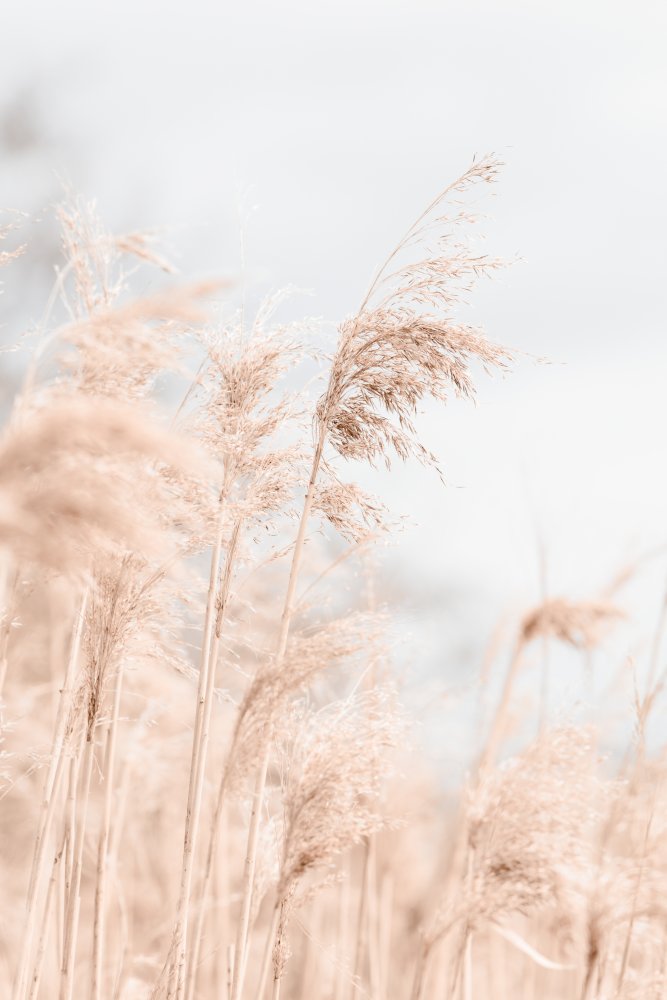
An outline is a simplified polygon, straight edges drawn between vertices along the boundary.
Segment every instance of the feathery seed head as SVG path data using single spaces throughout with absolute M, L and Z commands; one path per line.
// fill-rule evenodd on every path
M 285 821 L 284 844 L 278 895 L 281 900 L 306 872 L 329 863 L 338 855 L 382 827 L 386 821 L 380 806 L 380 790 L 388 769 L 390 756 L 400 738 L 402 726 L 395 705 L 395 693 L 378 688 L 316 712 L 304 707 L 285 757 L 284 799 Z
M 485 158 L 472 166 L 457 182 L 444 191 L 414 224 L 386 262 L 374 282 L 359 312 L 341 325 L 338 349 L 333 359 L 329 387 L 317 405 L 317 420 L 325 428 L 336 451 L 345 458 L 389 462 L 392 451 L 402 459 L 412 456 L 433 464 L 436 459 L 418 442 L 414 420 L 419 406 L 428 396 L 445 402 L 452 395 L 474 397 L 471 362 L 480 362 L 485 369 L 504 368 L 511 359 L 510 352 L 487 341 L 480 331 L 457 320 L 452 310 L 479 277 L 496 269 L 500 262 L 473 254 L 469 247 L 453 239 L 453 231 L 463 220 L 460 216 L 454 221 L 438 211 L 451 194 L 461 194 L 479 181 L 493 181 L 499 165 L 492 158 Z M 389 265 L 405 250 L 424 243 L 434 229 L 439 233 L 438 250 L 392 272 Z M 385 292 L 377 304 L 371 305 L 381 289 Z
M 552 637 L 578 648 L 590 649 L 598 645 L 607 630 L 624 615 L 618 608 L 606 601 L 573 601 L 562 598 L 555 598 L 546 601 L 524 617 L 521 627 L 522 639 L 527 642 L 539 637 Z
M 601 787 L 596 776 L 596 760 L 592 733 L 585 730 L 567 728 L 547 733 L 518 757 L 507 762 L 483 777 L 469 806 L 469 841 L 474 857 L 473 882 L 474 888 L 469 919 L 474 921 L 480 915 L 491 918 L 502 913 L 517 911 L 525 913 L 550 904 L 571 904 L 591 857 L 593 827 L 600 805 Z

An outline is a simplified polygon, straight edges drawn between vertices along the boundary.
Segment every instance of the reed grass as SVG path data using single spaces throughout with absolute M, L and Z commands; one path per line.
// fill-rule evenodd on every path
M 624 617 L 618 596 L 550 597 L 519 615 L 506 647 L 494 640 L 495 659 L 507 659 L 493 714 L 469 742 L 482 748 L 455 797 L 445 800 L 412 738 L 410 715 L 392 658 L 395 608 L 382 603 L 383 572 L 369 568 L 369 550 L 396 530 L 382 501 L 348 480 L 358 463 L 387 466 L 415 459 L 440 472 L 440 460 L 420 440 L 418 415 L 424 403 L 474 398 L 480 372 L 506 372 L 515 358 L 464 319 L 476 283 L 503 265 L 479 252 L 471 238 L 479 189 L 496 180 L 499 162 L 484 156 L 437 196 L 388 255 L 356 311 L 343 319 L 329 353 L 313 349 L 311 322 L 280 323 L 281 295 L 234 312 L 233 289 L 215 281 L 180 285 L 148 236 L 107 234 L 92 206 L 75 199 L 60 208 L 64 259 L 37 330 L 24 381 L 0 439 L 0 638 L 3 915 L 0 930 L 0 994 L 18 1000 L 141 1000 L 280 1000 L 373 1000 L 665 997 L 665 758 L 646 735 L 661 706 L 663 601 L 655 635 L 647 640 L 647 690 L 635 680 L 635 737 L 618 768 L 600 752 L 606 735 L 584 720 L 552 718 L 532 653 L 565 647 L 581 658 L 606 654 Z M 518 725 L 518 688 L 533 673 L 541 693 L 540 722 L 527 740 Z M 6 280 L 20 252 L 13 223 L 0 229 Z M 311 400 L 313 356 L 319 367 L 320 393 Z M 479 664 L 483 684 L 496 685 L 487 665 Z

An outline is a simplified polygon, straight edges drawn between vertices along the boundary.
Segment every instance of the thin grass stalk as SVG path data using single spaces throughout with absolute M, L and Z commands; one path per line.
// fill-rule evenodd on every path
M 606 954 L 605 956 L 598 959 L 596 970 L 596 976 L 594 996 L 596 1000 L 602 996 L 603 985 L 607 979 L 608 957 Z
M 413 978 L 411 993 L 411 1000 L 421 1000 L 425 983 L 430 958 L 432 949 L 432 944 L 424 938 L 418 951 Z
M 39 840 L 38 851 L 36 857 L 35 873 L 27 902 L 26 920 L 22 938 L 21 952 L 14 987 L 13 995 L 16 1000 L 24 997 L 27 986 L 28 967 L 31 958 L 36 928 L 41 922 L 43 912 L 42 885 L 48 846 L 48 839 L 56 807 L 64 770 L 65 758 L 61 756 L 49 797 Z
M 632 905 L 626 933 L 616 990 L 617 995 L 621 994 L 626 974 L 638 904 L 639 894 L 644 873 L 649 836 L 654 816 L 655 805 L 658 789 L 657 783 L 653 789 L 651 806 L 647 820 L 642 847 L 642 853 L 633 890 Z
M 74 686 L 75 674 L 82 640 L 88 596 L 88 588 L 86 588 L 81 601 L 75 623 L 61 696 L 59 700 L 54 732 L 54 737 L 49 767 L 45 781 L 39 829 L 34 853 L 29 892 L 31 892 L 33 887 L 39 860 L 39 851 L 47 826 L 46 814 L 49 808 L 57 771 L 64 747 L 67 722 Z
M 580 1000 L 590 1000 L 594 984 L 594 979 L 599 962 L 599 956 L 597 947 L 593 947 L 589 944 L 586 965 L 580 995 Z
M 227 775 L 227 769 L 223 766 L 219 783 L 214 813 L 212 818 L 206 859 L 203 876 L 196 922 L 192 942 L 191 954 L 188 965 L 186 989 L 186 1000 L 193 1000 L 197 974 L 199 966 L 204 925 L 209 907 L 209 900 L 214 861 L 217 855 L 219 835 L 223 816 Z
M 443 952 L 443 943 L 450 935 L 454 925 L 451 921 L 443 928 L 433 928 L 421 931 L 421 938 L 414 968 L 410 1000 L 420 1000 L 424 993 L 431 969 L 433 954 L 439 946 Z M 445 878 L 445 887 L 449 886 L 459 870 L 468 837 L 467 826 L 462 822 L 452 852 L 453 856 Z
M 116 897 L 118 904 L 119 914 L 120 939 L 117 951 L 115 982 L 112 995 L 115 1000 L 121 996 L 124 979 L 125 959 L 129 937 L 129 922 L 125 897 L 122 884 L 116 875 L 115 879 L 116 885 Z
M 64 879 L 63 883 L 62 908 L 60 915 L 61 928 L 60 939 L 60 952 L 58 968 L 61 969 L 65 961 L 68 907 L 71 891 L 74 870 L 77 822 L 77 791 L 79 770 L 86 731 L 82 731 L 78 746 L 70 761 L 67 798 L 65 809 L 65 861 L 63 871 Z
M 373 837 L 366 837 L 363 846 L 363 860 L 357 918 L 356 944 L 352 994 L 353 1000 L 361 992 L 365 992 L 363 987 L 364 957 L 370 945 L 369 922 L 369 906 L 371 871 L 373 848 Z
M 231 1000 L 239 1000 L 242 994 L 245 964 L 246 945 L 249 927 L 251 905 L 254 886 L 254 877 L 259 835 L 259 827 L 261 808 L 268 769 L 270 750 L 270 743 L 267 744 L 259 769 L 253 794 L 247 846 L 244 863 L 241 908 L 237 929 L 235 952 L 234 974 L 232 983 Z
M 216 896 L 217 904 L 206 912 L 215 916 L 213 927 L 213 940 L 217 943 L 213 951 L 213 960 L 210 970 L 210 983 L 211 995 L 214 995 L 222 983 L 221 1000 L 229 1000 L 231 988 L 227 973 L 227 957 L 229 944 L 232 938 L 230 931 L 230 873 L 228 829 L 228 813 L 224 807 L 220 822 L 220 836 L 223 847 L 216 847 L 215 860 L 215 869 L 217 877 L 216 888 Z
M 8 667 L 8 648 L 12 625 L 12 618 L 10 610 L 15 601 L 20 577 L 20 571 L 18 567 L 14 571 L 11 586 L 7 588 L 7 577 L 9 573 L 9 567 L 5 564 L 1 585 L 2 601 L 5 606 L 5 615 L 0 634 L 0 700 L 2 698 Z
M 225 970 L 222 961 L 226 956 L 228 944 L 231 938 L 229 923 L 229 906 L 230 896 L 229 873 L 229 853 L 225 851 L 225 847 L 228 843 L 227 836 L 227 815 L 224 811 L 222 821 L 222 837 L 223 849 L 216 851 L 215 867 L 216 881 L 216 897 L 217 903 L 212 912 L 215 918 L 213 926 L 213 940 L 217 942 L 214 954 L 216 960 L 212 963 L 211 972 L 214 979 L 212 989 L 217 989 L 217 983 L 222 982 L 225 988 L 220 1000 L 229 1000 L 230 991 Z
M 65 852 L 65 894 L 63 900 L 63 912 L 62 949 L 61 962 L 65 962 L 65 950 L 67 946 L 67 916 L 74 878 L 78 826 L 77 821 L 77 796 L 83 749 L 86 737 L 83 729 L 70 763 L 65 812 L 65 833 L 67 841 L 67 846 Z
M 280 914 L 279 906 L 275 906 L 273 910 L 272 916 L 267 935 L 256 992 L 256 1000 L 261 1000 L 265 997 L 267 984 L 272 960 L 272 955 Z
M 302 957 L 299 991 L 299 1000 L 309 1000 L 317 993 L 313 986 L 317 981 L 317 975 L 319 954 L 314 942 L 320 934 L 321 920 L 321 897 L 316 897 L 312 902 L 309 923 L 309 930 L 305 934 L 305 953 Z
M 44 788 L 38 832 L 36 838 L 29 887 L 29 899 L 35 894 L 37 884 L 41 876 L 46 845 L 55 813 L 59 788 L 64 770 L 64 738 L 58 738 L 52 752 L 51 761 Z M 63 693 L 67 690 L 68 695 L 72 693 L 70 689 L 63 689 Z M 59 703 L 62 707 L 62 698 Z
M 202 886 L 200 899 L 196 909 L 196 924 L 191 938 L 190 949 L 186 970 L 186 1000 L 193 1000 L 207 958 L 212 960 L 208 975 L 209 979 L 208 986 L 211 995 L 216 995 L 219 990 L 221 1000 L 229 1000 L 229 991 L 227 985 L 227 946 L 229 939 L 227 904 L 218 903 L 213 907 L 209 896 L 210 882 Z M 216 840 L 212 865 L 215 878 L 215 887 L 214 898 L 219 901 L 228 900 L 229 892 L 225 866 L 224 875 L 220 870 L 221 861 Z M 206 920 L 214 910 L 215 918 L 211 934 L 216 944 L 207 955 L 202 956 L 202 946 Z M 225 830 L 224 818 L 220 827 Z M 219 913 L 222 909 L 224 916 Z
M 472 987 L 472 948 L 473 928 L 466 923 L 464 930 L 464 938 L 461 956 L 461 994 L 462 1000 L 472 1000 L 473 996 Z M 472 846 L 468 852 L 467 863 L 467 868 L 465 880 L 465 892 L 468 897 L 472 898 L 475 857 L 475 850 Z
M 107 747 L 103 779 L 105 783 L 104 811 L 98 846 L 94 908 L 92 985 L 91 994 L 92 1000 L 100 1000 L 102 985 L 106 922 L 105 918 L 107 858 L 109 842 L 114 787 L 113 784 L 118 723 L 123 680 L 123 665 L 122 660 L 117 670 L 112 714 L 107 733 Z
M 185 958 L 188 913 L 195 842 L 197 831 L 199 809 L 197 799 L 201 738 L 206 707 L 206 693 L 211 660 L 211 647 L 213 635 L 224 524 L 223 517 L 223 508 L 226 486 L 223 486 L 219 499 L 218 519 L 214 546 L 211 556 L 206 608 L 198 678 L 197 703 L 191 755 L 179 893 L 171 948 L 168 960 L 168 997 L 177 996 L 181 989 L 181 980 Z
M 363 858 L 357 926 L 357 935 L 352 994 L 353 1000 L 359 992 L 365 993 L 363 984 L 364 954 L 368 955 L 369 986 L 371 995 L 375 996 L 378 981 L 377 968 L 377 942 L 374 937 L 377 926 L 377 917 L 375 904 L 375 866 L 376 856 L 374 835 L 370 834 L 363 842 Z M 376 605 L 373 572 L 367 560 L 364 566 L 366 578 L 367 602 L 369 614 L 376 612 Z M 371 661 L 366 686 L 369 691 L 377 685 L 378 657 L 374 656 Z
M 336 952 L 336 959 L 339 973 L 336 979 L 335 987 L 334 1000 L 344 1000 L 346 993 L 346 985 L 348 978 L 348 950 L 349 928 L 351 923 L 350 906 L 351 899 L 350 882 L 351 875 L 348 862 L 347 871 L 345 871 L 340 889 L 338 901 L 338 918 Z
M 60 864 L 66 845 L 65 835 L 63 835 L 61 847 L 54 857 L 51 877 L 48 885 L 43 918 L 35 961 L 30 981 L 30 990 L 28 1000 L 36 1000 L 38 995 L 42 969 L 48 936 L 51 905 L 60 870 Z
M 26 907 L 26 915 L 21 948 L 13 992 L 14 1000 L 19 1000 L 24 996 L 29 963 L 37 924 L 40 920 L 39 907 L 41 888 L 48 852 L 48 841 L 56 809 L 65 763 L 66 730 L 83 630 L 88 591 L 83 595 L 74 626 L 63 686 L 61 690 L 54 730 L 54 735 L 47 774 L 45 778 L 30 875 Z
M 386 1000 L 388 993 L 388 989 L 391 965 L 392 918 L 393 898 L 393 880 L 390 873 L 386 873 L 382 879 L 380 894 L 380 901 L 378 921 L 378 936 L 379 940 L 378 957 L 378 1000 Z
M 368 902 L 369 954 L 369 988 L 372 996 L 379 997 L 381 978 L 381 951 L 380 928 L 380 906 L 379 891 L 377 881 L 378 874 L 377 869 L 377 854 L 375 838 L 371 837 L 373 843 L 371 873 Z
M 253 794 L 246 854 L 244 865 L 241 910 L 237 930 L 235 967 L 231 1000 L 240 1000 L 244 979 L 251 904 L 253 891 L 261 812 L 270 756 L 272 736 L 270 730 L 266 737 L 264 750 Z M 289 578 L 274 661 L 274 670 L 280 671 L 285 654 L 293 613 L 294 600 L 309 518 L 315 494 L 315 488 L 326 437 L 326 424 L 322 422 L 312 466 L 308 489 L 305 499 L 293 552 Z
M 62 918 L 60 969 L 64 966 L 67 944 L 68 915 L 74 877 L 77 839 L 77 799 L 79 775 L 86 732 L 82 731 L 80 740 L 70 761 L 68 780 L 67 800 L 65 806 L 65 840 L 64 889 L 62 901 Z
M 410 996 L 411 1000 L 419 1000 L 424 994 L 430 973 L 433 954 L 440 946 L 442 951 L 443 942 L 451 935 L 454 925 L 453 920 L 436 934 L 423 934 L 418 952 L 414 970 L 411 992 Z
M 126 899 L 122 880 L 118 877 L 117 862 L 127 806 L 131 769 L 125 760 L 122 766 L 122 775 L 117 785 L 116 805 L 113 813 L 110 828 L 107 856 L 108 869 L 112 876 L 115 888 L 115 899 L 118 905 L 120 933 L 120 943 L 116 950 L 117 954 L 118 978 L 123 970 L 124 958 L 128 937 L 128 919 Z
M 472 950 L 473 936 L 472 932 L 468 932 L 463 952 L 462 973 L 462 987 L 461 992 L 462 1000 L 473 1000 L 473 979 Z
M 191 951 L 188 963 L 186 981 L 186 1000 L 193 1000 L 200 963 L 204 927 L 209 907 L 209 897 L 215 857 L 217 853 L 218 836 L 224 800 L 225 784 L 225 772 L 223 768 L 218 791 L 209 840 L 195 925 L 191 943 Z
M 204 698 L 205 708 L 201 733 L 197 776 L 198 801 L 197 815 L 201 813 L 201 805 L 209 738 L 210 723 L 215 687 L 215 673 L 225 615 L 229 601 L 234 563 L 238 547 L 242 525 L 240 518 L 235 524 L 232 533 L 218 599 L 218 609 L 209 658 L 209 668 Z M 186 1000 L 194 995 L 194 982 L 196 978 L 201 946 L 201 941 L 216 848 L 219 827 L 223 806 L 226 781 L 226 768 L 223 767 L 211 829 L 201 893 L 201 897 L 190 958 L 184 971 Z M 183 963 L 185 964 L 185 952 L 186 942 L 184 941 Z
M 53 946 L 54 958 L 54 968 L 59 970 L 62 964 L 64 947 L 64 931 L 66 902 L 65 877 L 65 859 L 59 867 L 59 876 L 57 882 L 57 894 L 55 902 L 55 921 Z M 68 846 L 67 833 L 65 828 L 63 835 L 64 849 L 64 857 Z
M 212 608 L 218 608 L 212 634 L 207 636 L 209 648 L 207 658 L 200 726 L 198 737 L 198 748 L 195 757 L 193 745 L 193 766 L 191 770 L 192 800 L 189 805 L 190 829 L 186 833 L 181 887 L 183 898 L 180 914 L 183 928 L 178 957 L 177 988 L 177 1000 L 182 1000 L 186 985 L 187 927 L 191 893 L 193 862 L 197 839 L 203 796 L 203 790 L 210 731 L 210 724 L 215 692 L 215 677 L 222 627 L 230 596 L 233 569 L 238 547 L 242 523 L 239 519 L 235 524 L 229 544 L 223 577 Z M 210 593 L 217 591 L 221 542 L 221 533 L 218 538 L 215 561 L 215 584 Z
M 446 948 L 440 948 L 435 955 L 434 967 L 430 971 L 431 978 L 430 991 L 429 995 L 437 997 L 446 997 L 449 972 L 447 961 Z M 498 1000 L 495 996 L 493 1000 Z
M 65 928 L 65 949 L 64 962 L 61 971 L 60 1000 L 72 1000 L 74 980 L 74 966 L 76 955 L 78 934 L 81 878 L 83 862 L 83 856 L 94 754 L 94 745 L 93 734 L 89 732 L 85 742 L 81 796 L 80 817 L 77 822 L 77 835 L 73 870 L 67 910 L 67 920 Z
M 450 983 L 448 989 L 448 996 L 453 1000 L 457 994 L 457 988 L 460 982 L 463 990 L 463 974 L 465 953 L 467 945 L 469 933 L 469 929 L 467 925 L 462 928 L 453 963 L 450 969 Z
M 227 947 L 227 962 L 226 966 L 227 976 L 227 996 L 231 996 L 232 986 L 234 974 L 235 960 L 235 955 L 234 944 L 230 943 Z

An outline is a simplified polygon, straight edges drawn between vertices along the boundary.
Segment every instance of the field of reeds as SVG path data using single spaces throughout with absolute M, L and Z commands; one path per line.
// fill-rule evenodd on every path
M 395 670 L 395 608 L 386 604 L 374 549 L 397 529 L 398 515 L 354 482 L 360 467 L 418 461 L 432 468 L 432 490 L 442 490 L 439 456 L 422 445 L 416 419 L 422 404 L 474 397 L 487 375 L 506 373 L 509 392 L 515 356 L 465 320 L 476 282 L 503 265 L 475 248 L 472 203 L 497 176 L 498 163 L 481 157 L 430 204 L 377 270 L 364 299 L 324 344 L 314 322 L 281 324 L 279 291 L 255 309 L 231 309 L 232 281 L 182 282 L 146 234 L 109 234 L 90 205 L 70 198 L 58 210 L 63 257 L 39 324 L 26 339 L 27 359 L 0 442 L 1 607 L 0 634 L 0 817 L 1 854 L 0 995 L 15 1000 L 278 1000 L 481 1000 L 663 998 L 667 936 L 664 765 L 645 733 L 665 682 L 659 651 L 665 611 L 645 643 L 628 712 L 633 738 L 616 753 L 603 752 L 604 733 L 584 719 L 542 713 L 523 740 L 516 689 L 526 671 L 546 670 L 547 655 L 566 647 L 586 665 L 623 619 L 620 580 L 601 595 L 551 597 L 516 617 L 490 659 L 496 705 L 470 745 L 477 748 L 457 795 L 444 794 L 416 739 L 404 687 L 411 649 Z M 25 252 L 9 216 L 3 222 L 2 277 L 9 284 L 15 258 Z

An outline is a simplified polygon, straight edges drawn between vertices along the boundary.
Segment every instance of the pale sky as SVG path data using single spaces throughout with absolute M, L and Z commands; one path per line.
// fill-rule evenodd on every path
M 424 605 L 412 618 L 431 666 L 468 642 L 476 657 L 495 618 L 538 599 L 536 532 L 545 540 L 550 590 L 590 597 L 624 562 L 667 537 L 665 277 L 667 142 L 667 7 L 659 2 L 618 3 L 607 0 L 413 2 L 179 2 L 21 2 L 3 22 L 0 105 L 10 107 L 27 94 L 48 144 L 0 151 L 1 205 L 35 212 L 56 197 L 59 176 L 98 201 L 101 215 L 114 230 L 165 225 L 185 273 L 235 272 L 239 265 L 239 202 L 243 205 L 248 283 L 263 291 L 289 284 L 314 292 L 293 307 L 335 322 L 356 307 L 376 265 L 437 191 L 465 169 L 474 154 L 494 151 L 507 163 L 494 197 L 482 203 L 489 252 L 523 261 L 478 290 L 471 319 L 484 325 L 491 338 L 552 363 L 544 365 L 525 359 L 506 380 L 480 381 L 478 406 L 431 407 L 422 422 L 427 442 L 441 457 L 450 485 L 443 490 L 432 475 L 410 467 L 374 481 L 414 523 L 387 559 L 407 583 L 407 604 Z M 651 629 L 660 601 L 664 559 L 633 599 L 645 629 Z

